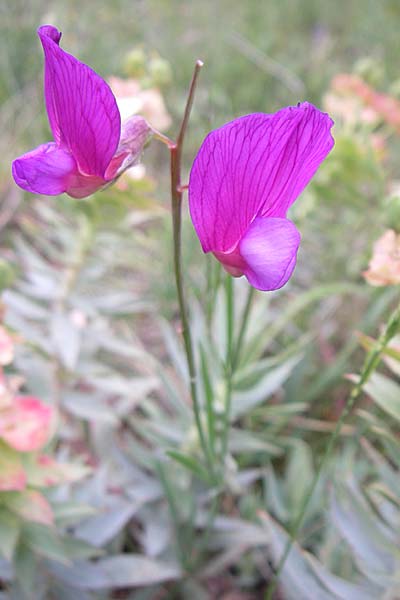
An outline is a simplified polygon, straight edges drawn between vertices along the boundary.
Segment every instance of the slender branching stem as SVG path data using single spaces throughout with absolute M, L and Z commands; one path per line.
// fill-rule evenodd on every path
M 190 86 L 187 100 L 183 118 L 181 124 L 176 144 L 180 148 L 182 148 L 185 134 L 187 129 L 188 124 L 193 103 L 194 99 L 194 96 L 198 78 L 200 71 L 203 66 L 203 62 L 201 60 L 197 60 L 195 66 Z
M 153 134 L 154 138 L 160 141 L 165 144 L 168 148 L 175 146 L 175 142 L 168 137 L 157 130 L 153 129 Z
M 181 234 L 182 212 L 182 201 L 183 187 L 181 183 L 181 168 L 182 148 L 193 102 L 198 76 L 203 63 L 197 60 L 195 67 L 189 91 L 186 107 L 176 143 L 168 143 L 170 154 L 171 192 L 173 229 L 174 270 L 182 332 L 188 369 L 191 395 L 196 425 L 204 455 L 209 467 L 212 473 L 213 463 L 209 447 L 207 443 L 201 416 L 201 410 L 197 392 L 196 369 L 190 326 L 184 291 L 182 267 L 182 251 Z
M 336 424 L 334 431 L 330 437 L 324 454 L 321 460 L 309 490 L 303 501 L 298 515 L 295 521 L 286 544 L 283 554 L 278 564 L 275 575 L 272 580 L 266 592 L 265 600 L 272 600 L 273 596 L 275 590 L 287 559 L 301 527 L 308 507 L 320 478 L 334 447 L 343 425 L 348 416 L 352 410 L 365 384 L 380 362 L 382 353 L 390 341 L 398 331 L 400 327 L 400 303 L 390 317 L 384 331 L 378 339 L 374 346 L 367 355 L 360 375 L 350 394 L 345 406 Z

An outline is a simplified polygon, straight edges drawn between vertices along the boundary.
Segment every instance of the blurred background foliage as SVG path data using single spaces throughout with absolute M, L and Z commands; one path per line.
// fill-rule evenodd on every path
M 56 408 L 59 426 L 47 450 L 56 459 L 90 466 L 91 472 L 80 482 L 42 491 L 54 514 L 54 523 L 32 523 L 32 516 L 0 498 L 0 532 L 11 510 L 15 524 L 0 544 L 0 598 L 16 600 L 115 598 L 194 598 L 256 599 L 262 596 L 351 386 L 346 375 L 357 372 L 398 297 L 397 286 L 369 287 L 363 278 L 374 242 L 388 227 L 400 231 L 398 188 L 400 78 L 393 56 L 399 55 L 400 4 L 394 0 L 354 0 L 340 4 L 312 0 L 189 2 L 152 0 L 72 1 L 18 0 L 0 5 L 0 152 L 0 286 L 4 289 L 5 325 L 18 337 L 15 360 L 5 374 L 23 377 L 23 389 Z M 215 488 L 207 482 L 187 392 L 188 379 L 181 344 L 172 268 L 167 151 L 153 141 L 144 156 L 145 168 L 85 202 L 66 198 L 36 198 L 20 192 L 10 178 L 10 161 L 50 137 L 42 96 L 42 56 L 35 30 L 42 23 L 52 23 L 63 31 L 63 47 L 105 77 L 134 78 L 139 92 L 161 93 L 167 112 L 157 103 L 149 120 L 163 117 L 167 133 L 173 137 L 181 117 L 194 60 L 205 60 L 184 154 L 186 174 L 205 133 L 232 118 L 253 111 L 269 112 L 306 99 L 331 112 L 335 120 L 336 147 L 291 212 L 303 237 L 296 273 L 286 288 L 274 294 L 256 294 L 233 382 L 232 426 L 222 486 Z M 362 600 L 370 598 L 395 599 L 400 587 L 399 341 L 395 338 L 342 434 L 309 507 L 301 533 L 283 571 L 277 598 Z M 203 256 L 188 218 L 184 227 L 184 257 L 207 434 L 218 432 L 227 338 L 224 291 L 218 264 Z M 246 281 L 234 280 L 236 324 L 242 318 L 247 292 Z

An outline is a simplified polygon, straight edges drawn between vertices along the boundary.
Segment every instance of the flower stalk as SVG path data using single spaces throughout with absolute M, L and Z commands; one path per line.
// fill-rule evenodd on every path
M 174 269 L 179 310 L 189 377 L 190 389 L 196 426 L 204 456 L 211 472 L 213 472 L 213 462 L 209 446 L 207 442 L 201 417 L 201 410 L 197 390 L 197 379 L 193 345 L 185 297 L 182 268 L 181 235 L 182 211 L 182 198 L 185 187 L 181 182 L 181 165 L 183 144 L 193 103 L 195 90 L 200 69 L 203 65 L 202 61 L 198 60 L 195 65 L 184 114 L 176 143 L 168 143 L 170 154 L 171 196 L 173 231 L 173 247 Z
M 240 330 L 237 340 L 234 353 L 232 359 L 232 367 L 234 371 L 237 367 L 240 361 L 242 346 L 246 333 L 250 314 L 253 301 L 255 294 L 255 288 L 249 285 L 248 293 L 245 306 L 243 312 Z

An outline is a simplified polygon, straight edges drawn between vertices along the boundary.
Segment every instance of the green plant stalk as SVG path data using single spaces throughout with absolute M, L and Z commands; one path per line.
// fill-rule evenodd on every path
M 227 337 L 226 360 L 226 365 L 232 366 L 233 347 L 234 329 L 234 299 L 233 280 L 232 275 L 226 274 L 225 288 L 226 294 L 226 308 L 227 330 Z
M 274 576 L 268 588 L 265 596 L 265 600 L 272 600 L 275 591 L 281 574 L 292 547 L 296 539 L 308 507 L 323 470 L 331 454 L 341 430 L 343 424 L 353 408 L 355 403 L 360 395 L 363 387 L 380 362 L 382 353 L 387 345 L 400 328 L 400 303 L 390 316 L 385 329 L 374 346 L 367 355 L 363 367 L 360 377 L 352 390 L 345 406 L 337 422 L 334 430 L 329 439 L 326 449 L 313 480 L 309 491 L 303 501 L 298 515 L 295 521 L 286 544 L 283 554 L 279 562 Z
M 224 398 L 224 403 L 223 422 L 221 436 L 221 467 L 223 469 L 227 452 L 230 420 L 232 393 L 232 383 L 233 371 L 232 366 L 234 330 L 234 303 L 233 280 L 231 275 L 226 274 L 225 283 L 226 307 L 226 329 L 227 333 L 226 346 L 226 354 L 224 368 L 224 380 L 225 385 Z
M 184 291 L 182 267 L 181 236 L 182 210 L 182 200 L 183 190 L 181 180 L 181 165 L 183 141 L 187 127 L 194 98 L 194 94 L 198 76 L 203 63 L 197 60 L 190 87 L 184 115 L 176 143 L 168 143 L 170 154 L 171 192 L 172 219 L 173 225 L 173 247 L 174 269 L 181 325 L 189 376 L 190 388 L 196 426 L 198 432 L 202 450 L 211 472 L 213 472 L 213 462 L 209 447 L 207 443 L 201 418 L 201 411 L 197 391 L 196 379 L 197 379 L 192 340 Z
M 208 370 L 206 358 L 204 350 L 202 346 L 200 346 L 201 369 L 202 379 L 204 387 L 206 400 L 206 411 L 208 435 L 210 450 L 214 458 L 215 454 L 215 440 L 216 436 L 215 423 L 215 416 L 213 404 L 214 393 Z
M 255 293 L 255 288 L 249 285 L 249 289 L 245 306 L 243 312 L 241 325 L 233 356 L 232 363 L 232 367 L 234 371 L 239 364 L 241 349 L 247 329 L 250 314 L 253 300 Z
M 226 285 L 227 313 L 227 356 L 225 366 L 225 388 L 224 411 L 224 419 L 222 439 L 222 449 L 221 454 L 223 467 L 228 447 L 228 442 L 232 396 L 232 382 L 234 374 L 239 362 L 241 348 L 246 332 L 255 291 L 250 285 L 245 306 L 243 310 L 239 333 L 235 344 L 234 341 L 234 299 L 233 280 L 231 276 L 227 274 Z
M 206 306 L 207 324 L 210 330 L 212 323 L 213 313 L 221 277 L 221 263 L 215 260 L 214 256 L 207 255 L 207 289 Z

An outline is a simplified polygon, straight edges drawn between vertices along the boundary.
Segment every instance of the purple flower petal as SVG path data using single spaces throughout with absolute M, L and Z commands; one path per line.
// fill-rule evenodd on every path
M 295 226 L 290 220 L 282 218 L 271 218 L 257 217 L 250 226 L 240 243 L 239 248 L 241 256 L 245 263 L 244 273 L 252 286 L 263 291 L 269 291 L 281 288 L 288 280 L 292 274 L 296 263 L 297 252 L 301 238 L 299 233 Z
M 118 146 L 120 136 L 121 124 L 120 116 L 115 99 L 107 83 L 90 68 L 62 50 L 58 45 L 62 34 L 55 28 L 48 25 L 39 28 L 38 33 L 45 53 L 45 97 L 50 126 L 57 144 L 68 151 L 73 155 L 82 174 L 104 177 L 107 168 Z
M 54 142 L 44 144 L 14 160 L 12 167 L 12 172 L 15 180 L 18 185 L 29 192 L 50 195 L 57 195 L 67 191 L 71 178 L 73 178 L 76 172 L 76 162 L 70 153 L 63 149 L 58 148 Z
M 225 252 L 231 251 L 245 234 L 250 224 L 256 216 L 285 217 L 288 209 L 313 176 L 319 165 L 335 144 L 329 130 L 333 123 L 327 114 L 321 112 L 310 104 L 304 103 L 296 107 L 285 108 L 272 115 L 258 113 L 239 118 L 210 133 L 202 144 L 192 168 L 189 187 L 189 198 L 191 217 L 204 251 Z

